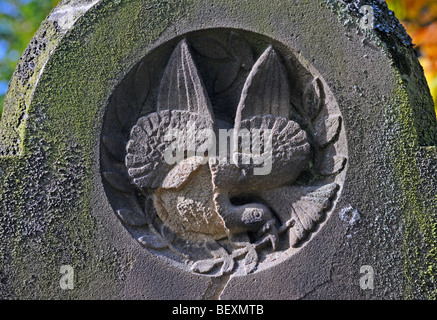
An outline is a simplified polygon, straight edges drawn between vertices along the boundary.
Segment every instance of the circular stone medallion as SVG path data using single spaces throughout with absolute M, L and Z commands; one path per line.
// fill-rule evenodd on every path
M 242 275 L 262 270 L 289 258 L 315 235 L 329 217 L 339 195 L 346 171 L 347 149 L 341 114 L 334 97 L 323 78 L 309 63 L 282 44 L 261 35 L 241 30 L 211 29 L 186 34 L 160 46 L 145 56 L 127 75 L 114 92 L 107 108 L 101 139 L 101 167 L 105 190 L 116 214 L 132 236 L 151 252 L 188 271 L 213 276 L 233 273 Z

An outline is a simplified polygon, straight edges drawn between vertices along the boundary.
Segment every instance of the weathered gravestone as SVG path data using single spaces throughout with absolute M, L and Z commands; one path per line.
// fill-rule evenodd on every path
M 367 299 L 436 298 L 437 202 L 437 124 L 431 97 L 408 35 L 383 1 L 177 0 L 65 0 L 48 16 L 26 50 L 11 81 L 0 126 L 0 298 L 121 299 Z

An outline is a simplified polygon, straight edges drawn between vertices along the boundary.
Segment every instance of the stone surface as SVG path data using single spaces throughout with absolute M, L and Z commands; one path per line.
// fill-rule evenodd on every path
M 230 274 L 248 274 L 279 263 L 285 251 L 302 243 L 330 213 L 344 177 L 347 155 L 342 118 L 335 99 L 322 79 L 314 75 L 291 53 L 281 53 L 271 44 L 273 40 L 237 30 L 215 29 L 185 34 L 183 41 L 177 38 L 146 56 L 121 82 L 110 101 L 103 126 L 101 161 L 105 188 L 111 205 L 137 240 L 156 254 L 173 260 L 185 271 L 220 277 Z M 161 69 L 155 82 L 149 68 Z M 255 57 L 253 51 L 261 47 L 259 57 Z M 114 116 L 120 125 L 114 128 Z M 285 63 L 293 58 L 295 65 Z
M 435 267 L 437 211 L 437 125 L 430 93 L 407 34 L 382 1 L 278 1 L 186 0 L 182 1 L 132 0 L 64 0 L 45 20 L 24 54 L 10 83 L 0 128 L 0 298 L 75 299 L 419 299 L 436 298 Z M 255 164 L 231 164 L 197 158 L 174 164 L 163 163 L 166 129 L 185 129 L 189 119 L 219 135 L 219 129 L 273 130 L 271 175 L 254 175 Z M 376 15 L 375 28 L 362 28 L 359 7 L 372 4 Z M 60 285 L 62 265 L 70 265 L 74 271 L 74 290 L 63 290 Z M 374 289 L 360 287 L 362 266 L 370 266 L 374 272 Z M 246 152 L 238 150 L 240 159 Z

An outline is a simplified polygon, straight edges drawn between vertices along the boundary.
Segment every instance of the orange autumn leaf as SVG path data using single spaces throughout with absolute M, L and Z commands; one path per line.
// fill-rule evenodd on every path
M 420 46 L 423 45 L 433 45 L 433 46 L 437 45 L 437 23 L 434 23 L 427 26 L 421 28 L 411 34 L 414 40 L 415 44 Z

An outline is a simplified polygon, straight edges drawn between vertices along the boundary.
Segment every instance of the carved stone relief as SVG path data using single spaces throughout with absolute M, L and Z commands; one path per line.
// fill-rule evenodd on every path
M 102 133 L 101 166 L 105 190 L 116 214 L 135 239 L 151 252 L 188 271 L 215 276 L 234 273 L 243 275 L 267 268 L 288 258 L 307 243 L 329 217 L 339 195 L 346 171 L 347 149 L 342 119 L 334 97 L 322 77 L 305 61 L 283 45 L 265 37 L 244 31 L 219 29 L 191 33 L 162 45 L 149 54 L 132 69 L 116 89 L 108 105 Z M 244 148 L 240 142 L 242 132 L 248 134 L 250 143 Z M 170 148 L 173 144 L 182 151 L 178 158 Z M 184 133 L 184 139 L 180 140 L 169 132 Z M 225 154 L 220 139 L 231 132 L 235 133 L 225 137 Z M 253 154 L 262 155 L 263 162 L 257 162 Z M 268 162 L 271 170 L 262 172 Z

